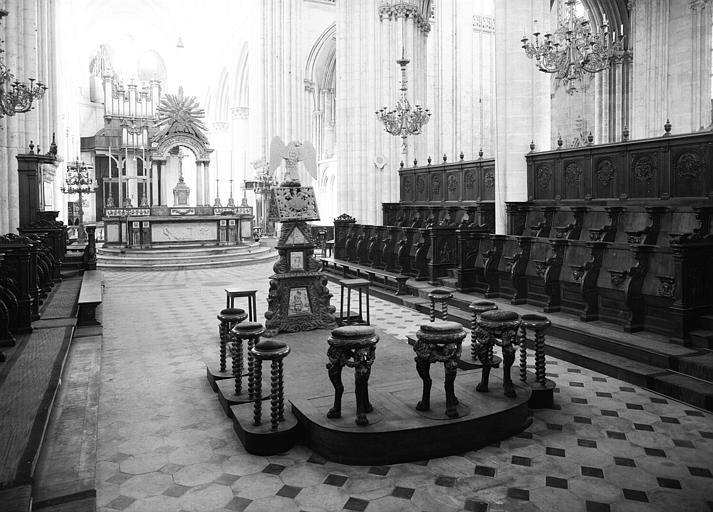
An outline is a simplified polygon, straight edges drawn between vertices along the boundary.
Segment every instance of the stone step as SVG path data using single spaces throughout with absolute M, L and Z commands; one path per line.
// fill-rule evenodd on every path
M 104 263 L 120 262 L 128 264 L 139 264 L 146 265 L 170 263 L 180 264 L 187 263 L 194 263 L 225 260 L 228 259 L 242 259 L 247 258 L 251 259 L 269 253 L 274 253 L 274 250 L 266 247 L 258 247 L 250 250 L 236 251 L 229 251 L 213 253 L 198 253 L 184 252 L 180 254 L 127 254 L 113 254 L 101 253 L 97 254 L 97 262 Z
M 701 328 L 704 329 L 709 330 L 713 330 L 713 314 L 709 314 L 707 315 L 703 315 L 701 318 Z
M 626 382 L 643 387 L 648 387 L 650 379 L 666 372 L 662 368 L 632 360 L 627 358 L 551 336 L 547 336 L 545 352 L 549 355 Z M 547 371 L 554 371 L 550 367 Z
M 690 332 L 690 346 L 696 348 L 713 349 L 713 330 L 702 329 L 700 330 L 695 330 Z
M 681 373 L 711 382 L 713 382 L 713 352 L 705 351 L 702 354 L 680 358 L 675 361 L 674 369 Z
M 653 377 L 649 387 L 655 391 L 676 399 L 713 412 L 713 383 L 675 372 L 669 372 L 666 374 Z
M 121 255 L 127 257 L 145 257 L 154 256 L 158 257 L 179 256 L 187 254 L 221 254 L 231 252 L 245 252 L 262 248 L 267 251 L 270 248 L 257 243 L 252 243 L 248 245 L 239 245 L 223 246 L 196 244 L 184 245 L 179 246 L 171 245 L 149 248 L 130 248 L 113 246 L 97 248 L 97 255 Z
M 252 264 L 258 262 L 273 260 L 278 257 L 277 251 L 272 250 L 254 254 L 239 256 L 232 256 L 224 258 L 214 257 L 207 260 L 190 261 L 165 260 L 141 263 L 132 260 L 131 262 L 119 261 L 98 260 L 97 265 L 99 269 L 109 269 L 133 271 L 140 271 L 183 270 L 205 268 L 213 268 L 228 267 Z

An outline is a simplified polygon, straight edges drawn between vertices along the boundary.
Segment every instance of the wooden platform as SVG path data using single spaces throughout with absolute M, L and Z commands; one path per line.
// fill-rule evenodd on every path
M 326 413 L 332 405 L 333 395 L 320 396 L 293 401 L 293 411 L 303 426 L 306 444 L 325 458 L 344 464 L 359 465 L 381 465 L 428 459 L 462 453 L 507 438 L 527 428 L 531 422 L 528 410 L 529 388 L 517 386 L 517 398 L 509 399 L 502 394 L 502 380 L 491 376 L 490 393 L 475 392 L 475 384 L 480 380 L 480 372 L 459 372 L 455 385 L 461 417 L 450 420 L 445 413 L 445 398 L 442 379 L 434 378 L 431 400 L 431 410 L 423 412 L 414 409 L 421 396 L 421 382 L 419 378 L 402 382 L 370 386 L 370 399 L 375 410 L 369 415 L 370 426 L 358 427 L 354 421 L 356 415 L 354 392 L 343 396 L 342 418 L 328 420 Z M 435 374 L 439 371 L 434 367 L 431 374 Z
M 370 426 L 358 427 L 355 422 L 354 371 L 344 367 L 342 378 L 345 387 L 341 419 L 327 419 L 326 414 L 333 401 L 333 389 L 326 370 L 328 329 L 278 335 L 279 340 L 287 343 L 293 352 L 284 360 L 286 413 L 291 409 L 299 424 L 304 442 L 315 451 L 333 461 L 358 465 L 378 465 L 425 459 L 461 453 L 511 436 L 527 428 L 531 421 L 528 410 L 529 388 L 517 386 L 517 398 L 509 399 L 502 394 L 502 369 L 493 369 L 490 381 L 490 393 L 477 393 L 474 388 L 481 378 L 480 370 L 459 371 L 455 383 L 461 417 L 449 420 L 445 414 L 444 371 L 442 363 L 431 365 L 433 384 L 431 396 L 431 411 L 419 412 L 414 408 L 421 395 L 422 384 L 415 367 L 413 349 L 407 342 L 398 340 L 375 326 L 380 337 L 370 380 L 370 399 L 375 409 L 369 416 Z M 269 425 L 269 402 L 264 402 L 263 416 Z M 250 409 L 242 404 L 232 410 Z M 222 383 L 231 381 L 218 382 L 219 396 Z M 464 350 L 464 357 L 469 357 L 469 352 Z M 515 368 L 513 375 L 518 382 Z M 411 326 L 415 332 L 419 326 Z

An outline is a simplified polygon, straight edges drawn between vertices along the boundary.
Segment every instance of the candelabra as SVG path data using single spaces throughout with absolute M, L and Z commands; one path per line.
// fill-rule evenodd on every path
M 269 235 L 268 214 L 270 195 L 270 190 L 278 184 L 267 166 L 264 166 L 260 172 L 256 172 L 254 192 L 262 196 L 258 218 L 259 226 L 260 224 L 261 234 Z
M 94 168 L 92 166 L 83 162 L 78 158 L 74 161 L 67 163 L 67 176 L 65 180 L 65 185 L 61 186 L 61 191 L 66 194 L 78 194 L 78 199 L 77 204 L 78 208 L 77 212 L 79 220 L 78 233 L 78 241 L 82 242 L 86 241 L 86 234 L 83 224 L 83 195 L 94 193 L 93 180 L 89 172 Z
M 417 103 L 413 109 L 407 97 L 407 89 L 406 66 L 410 61 L 405 58 L 403 48 L 402 51 L 402 57 L 396 61 L 399 65 L 401 70 L 401 76 L 400 97 L 394 109 L 388 110 L 384 107 L 374 113 L 384 125 L 385 131 L 395 136 L 400 136 L 402 140 L 401 149 L 404 162 L 407 158 L 407 137 L 410 135 L 417 135 L 421 133 L 423 126 L 427 124 L 431 114 L 428 108 L 423 108 Z
M 17 113 L 25 113 L 32 109 L 34 101 L 41 99 L 44 95 L 47 88 L 45 85 L 33 78 L 29 78 L 27 84 L 16 80 L 14 75 L 6 65 L 2 59 L 2 55 L 5 51 L 0 47 L 0 118 L 6 116 L 13 116 Z M 8 11 L 0 8 L 0 19 L 8 15 Z
M 608 68 L 611 59 L 623 52 L 623 34 L 618 35 L 610 31 L 605 18 L 602 26 L 593 31 L 588 20 L 578 16 L 575 11 L 578 0 L 566 0 L 567 12 L 566 18 L 553 34 L 547 33 L 540 39 L 541 32 L 533 32 L 534 39 L 533 43 L 524 35 L 521 41 L 523 48 L 528 58 L 534 59 L 539 70 L 546 73 L 553 73 L 570 94 L 577 92 L 576 82 L 581 82 L 586 73 L 594 74 Z

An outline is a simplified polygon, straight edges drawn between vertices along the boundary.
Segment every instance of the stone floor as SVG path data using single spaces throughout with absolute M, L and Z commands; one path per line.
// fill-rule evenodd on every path
M 270 263 L 238 268 L 151 273 L 105 271 L 106 285 L 103 308 L 104 328 L 100 397 L 97 478 L 99 511 L 296 511 L 303 510 L 404 511 L 413 510 L 448 511 L 694 511 L 713 510 L 713 416 L 664 397 L 561 361 L 548 360 L 548 375 L 558 383 L 555 410 L 536 410 L 531 427 L 514 438 L 476 451 L 428 461 L 373 467 L 352 467 L 326 461 L 301 445 L 280 456 L 262 457 L 246 454 L 205 378 L 204 361 L 216 358 L 217 322 L 214 315 L 225 303 L 223 288 L 229 284 L 258 289 L 258 313 L 264 313 Z M 371 321 L 404 342 L 427 317 L 413 311 L 372 298 Z

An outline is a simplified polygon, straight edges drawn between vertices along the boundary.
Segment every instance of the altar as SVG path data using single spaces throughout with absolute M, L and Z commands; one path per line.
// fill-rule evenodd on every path
M 225 207 L 208 207 L 204 206 L 186 207 L 153 206 L 146 208 L 122 208 L 106 209 L 104 217 L 105 246 L 124 246 L 130 248 L 153 248 L 165 246 L 216 246 L 239 245 L 252 240 L 253 213 L 251 206 Z

